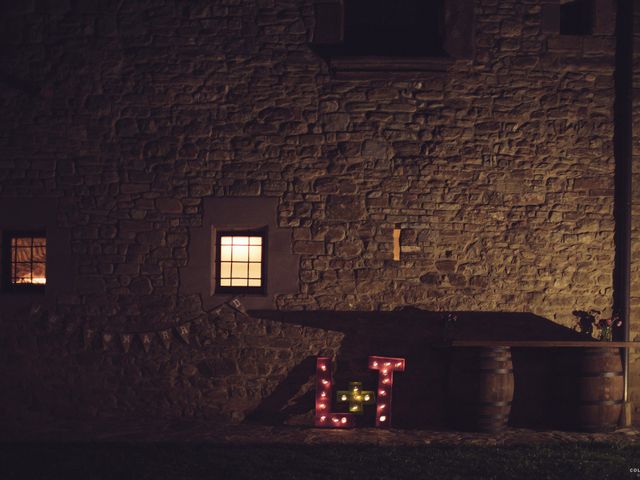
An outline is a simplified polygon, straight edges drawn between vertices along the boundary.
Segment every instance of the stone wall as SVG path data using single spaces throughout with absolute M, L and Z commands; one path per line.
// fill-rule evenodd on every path
M 118 335 L 108 347 L 103 347 L 101 337 L 88 344 L 83 337 L 83 319 L 64 320 L 45 311 L 23 312 L 19 319 L 3 314 L 2 323 L 5 334 L 0 342 L 2 366 L 0 385 L 4 393 L 0 416 L 11 425 L 35 418 L 129 417 L 158 418 L 194 417 L 223 421 L 240 421 L 259 407 L 273 414 L 265 400 L 283 383 L 289 385 L 289 403 L 295 405 L 297 397 L 308 392 L 313 386 L 314 363 L 309 361 L 319 355 L 337 355 L 344 334 L 336 332 L 249 317 L 226 306 L 218 311 L 192 319 L 187 343 L 176 334 L 166 350 L 157 336 L 146 353 L 139 339 L 134 339 L 128 352 L 123 351 Z M 278 407 L 286 407 L 288 402 L 280 400 Z
M 571 327 L 574 309 L 611 309 L 613 257 L 613 36 L 600 33 L 582 38 L 561 36 L 543 25 L 543 5 L 555 2 L 478 0 L 475 4 L 475 52 L 471 59 L 448 61 L 444 69 L 399 75 L 389 72 L 367 78 L 339 79 L 308 45 L 314 24 L 312 0 L 257 0 L 101 2 L 15 1 L 0 19 L 0 106 L 0 198 L 57 198 L 59 226 L 69 230 L 74 265 L 68 272 L 77 286 L 46 307 L 62 319 L 76 318 L 89 327 L 140 331 L 168 327 L 174 319 L 206 316 L 201 296 L 180 293 L 180 268 L 199 259 L 189 258 L 190 227 L 203 227 L 203 199 L 212 196 L 278 197 L 277 225 L 292 229 L 291 252 L 300 255 L 299 292 L 277 296 L 272 307 L 279 310 L 379 311 L 411 306 L 433 311 L 528 312 Z M 178 350 L 163 358 L 96 353 L 74 355 L 65 344 L 45 353 L 46 343 L 15 338 L 33 338 L 25 301 L 4 295 L 3 302 L 24 304 L 2 316 L 6 350 L 1 379 L 22 385 L 20 392 L 31 391 L 42 412 L 84 404 L 79 413 L 116 414 L 140 412 L 171 416 L 194 415 L 212 406 L 205 391 L 217 398 L 216 414 L 251 410 L 221 406 L 234 400 L 234 390 L 207 383 L 198 354 Z M 236 320 L 229 329 L 234 347 L 215 335 L 209 348 L 221 363 L 245 358 L 245 337 L 234 332 L 245 324 Z M 139 392 L 162 390 L 163 382 L 186 384 L 184 395 L 174 401 L 168 392 L 149 408 Z M 257 352 L 229 368 L 248 381 L 256 375 Z M 270 345 L 292 340 L 284 330 L 274 338 L 260 326 L 268 358 L 278 357 Z M 287 368 L 321 348 L 310 340 L 287 358 Z M 393 228 L 401 228 L 402 258 L 393 262 Z M 248 405 L 274 387 L 261 384 L 245 396 Z M 146 382 L 141 370 L 156 372 Z

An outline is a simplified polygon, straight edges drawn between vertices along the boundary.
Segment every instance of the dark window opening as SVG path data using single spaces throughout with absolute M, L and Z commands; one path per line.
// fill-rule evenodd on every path
M 32 291 L 44 290 L 46 282 L 46 256 L 47 244 L 45 232 L 5 232 L 3 236 L 2 251 L 2 281 L 4 290 L 21 291 L 19 290 Z
M 443 44 L 444 4 L 443 0 L 345 0 L 344 8 L 345 20 L 344 41 L 336 53 L 347 56 L 435 57 L 444 55 Z
M 216 268 L 215 277 L 216 293 L 254 293 L 259 294 L 266 293 L 266 250 L 267 237 L 265 230 L 251 231 L 219 231 L 216 235 Z
M 574 0 L 563 3 L 560 8 L 560 33 L 564 35 L 591 35 L 593 28 L 594 5 L 592 0 Z

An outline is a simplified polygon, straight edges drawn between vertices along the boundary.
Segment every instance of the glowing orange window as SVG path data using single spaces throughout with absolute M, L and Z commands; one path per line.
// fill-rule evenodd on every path
M 47 243 L 45 234 L 41 232 L 6 232 L 3 239 L 3 276 L 5 288 L 13 289 L 45 288 L 46 280 L 46 257 Z
M 264 232 L 258 231 L 243 231 L 241 232 L 218 232 L 216 245 L 217 249 L 216 262 L 216 292 L 223 293 L 264 293 L 266 284 L 266 260 L 265 256 L 266 246 L 266 236 Z

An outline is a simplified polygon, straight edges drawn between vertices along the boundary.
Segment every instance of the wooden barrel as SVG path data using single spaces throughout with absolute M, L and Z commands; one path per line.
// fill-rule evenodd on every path
M 612 431 L 617 427 L 622 409 L 624 383 L 621 356 L 618 348 L 604 347 L 569 349 L 578 351 L 561 353 L 558 367 L 559 419 L 558 423 L 561 427 L 583 431 L 594 432 Z
M 497 432 L 506 428 L 509 417 L 514 389 L 514 380 L 511 356 L 509 347 L 476 347 L 453 349 L 448 380 L 449 412 L 450 421 L 455 428 L 466 430 L 485 432 Z

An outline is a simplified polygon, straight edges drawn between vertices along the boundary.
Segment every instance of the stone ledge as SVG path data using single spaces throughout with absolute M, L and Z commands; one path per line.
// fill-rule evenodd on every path
M 445 75 L 449 67 L 455 63 L 456 59 L 445 57 L 384 57 L 364 56 L 362 57 L 334 57 L 328 59 L 328 64 L 335 79 L 361 79 L 384 78 L 414 78 L 419 75 Z

